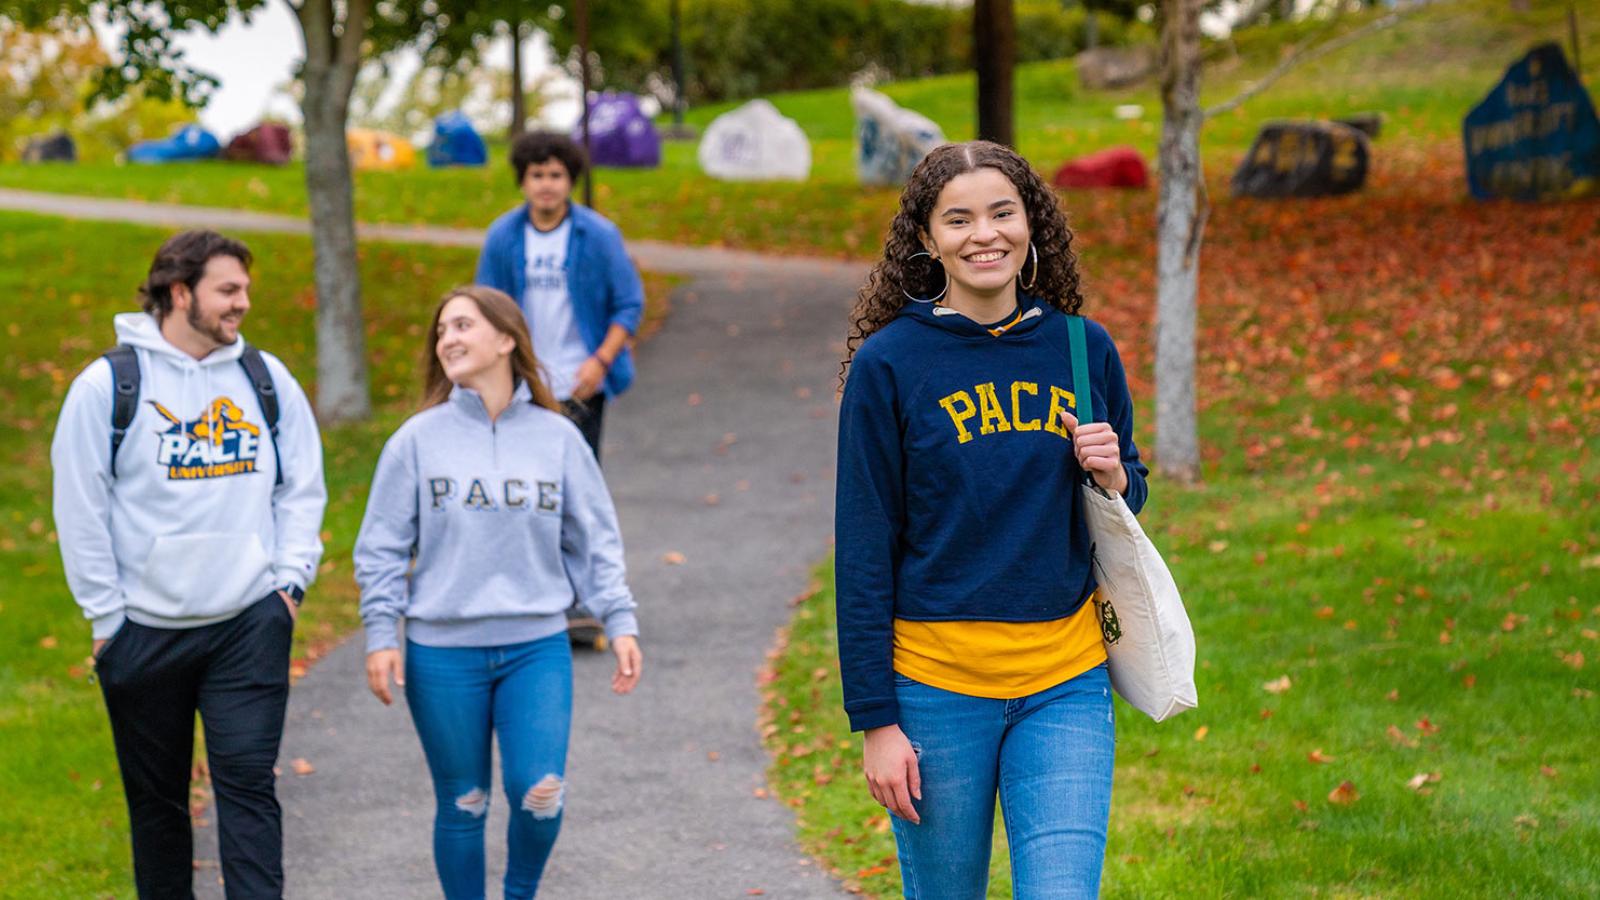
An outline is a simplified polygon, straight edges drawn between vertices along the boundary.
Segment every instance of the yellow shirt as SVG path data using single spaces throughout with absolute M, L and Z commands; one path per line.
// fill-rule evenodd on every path
M 1032 622 L 894 620 L 893 667 L 896 672 L 924 684 L 966 695 L 994 699 L 1016 699 L 1059 685 L 1107 660 L 1093 596 L 1076 613 L 1059 620 Z

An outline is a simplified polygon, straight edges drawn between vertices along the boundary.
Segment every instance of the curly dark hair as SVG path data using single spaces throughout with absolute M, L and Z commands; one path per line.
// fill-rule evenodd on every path
M 192 293 L 203 277 L 207 263 L 218 255 L 235 257 L 248 272 L 253 256 L 243 243 L 210 230 L 187 230 L 172 236 L 160 246 L 153 259 L 145 281 L 137 288 L 143 310 L 161 320 L 172 310 L 172 286 L 184 283 Z
M 908 301 L 905 294 L 926 298 L 938 294 L 946 280 L 940 264 L 927 256 L 911 257 L 925 250 L 922 237 L 929 229 L 938 196 L 946 184 L 958 176 L 987 166 L 1006 176 L 1016 188 L 1024 206 L 1031 237 L 1038 252 L 1037 273 L 1028 292 L 1065 313 L 1076 314 L 1082 305 L 1076 255 L 1072 249 L 1073 234 L 1054 192 L 1019 154 L 1007 147 L 985 140 L 937 146 L 913 170 L 901 194 L 899 210 L 891 223 L 884 245 L 883 258 L 873 267 L 850 315 L 845 358 L 840 365 L 841 384 L 854 354 L 864 340 L 893 320 Z
M 583 148 L 567 135 L 546 131 L 532 131 L 518 136 L 511 144 L 509 158 L 510 165 L 515 174 L 516 184 L 521 185 L 529 167 L 536 164 L 542 164 L 553 158 L 562 163 L 574 184 L 580 178 L 587 164 L 587 156 Z

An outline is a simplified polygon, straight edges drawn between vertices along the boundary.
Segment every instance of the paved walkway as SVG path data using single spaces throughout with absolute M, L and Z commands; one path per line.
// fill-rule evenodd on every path
M 0 209 L 91 220 L 116 221 L 175 228 L 207 227 L 226 232 L 259 232 L 310 235 L 308 218 L 227 208 L 153 203 L 0 188 Z M 752 252 L 641 240 L 628 242 L 628 249 L 642 268 L 651 271 L 684 274 L 727 272 L 762 273 L 802 278 L 821 269 L 833 274 L 846 273 L 858 279 L 866 271 L 858 264 L 794 257 L 782 257 Z M 482 228 L 472 229 L 423 225 L 357 224 L 358 240 L 368 241 L 480 247 L 488 221 Z
M 555 898 L 768 898 L 833 898 L 847 895 L 794 844 L 792 813 L 762 790 L 767 759 L 754 728 L 759 700 L 755 678 L 775 629 L 788 619 L 788 600 L 805 589 L 811 567 L 828 552 L 831 530 L 836 377 L 847 308 L 865 270 L 855 265 L 638 242 L 629 244 L 644 268 L 688 274 L 665 328 L 639 350 L 639 381 L 607 411 L 605 466 L 624 530 L 630 578 L 640 605 L 646 675 L 635 694 L 619 699 L 608 692 L 612 656 L 581 652 L 575 662 L 575 706 L 565 822 L 542 892 Z M 386 709 L 366 692 L 363 644 L 357 636 L 323 659 L 292 691 L 281 760 L 290 898 L 437 898 L 431 859 L 431 785 L 403 700 Z M 87 218 L 245 230 L 305 231 L 303 220 L 226 210 L 152 205 L 0 190 L 0 207 Z M 477 245 L 481 233 L 443 228 L 363 228 L 363 238 Z M 507 805 L 497 777 L 489 824 L 490 896 L 498 896 Z M 198 896 L 219 898 L 214 827 L 197 834 Z M 312 763 L 315 773 L 296 777 L 288 763 L 299 757 Z M 679 566 L 664 561 L 668 553 L 683 554 Z

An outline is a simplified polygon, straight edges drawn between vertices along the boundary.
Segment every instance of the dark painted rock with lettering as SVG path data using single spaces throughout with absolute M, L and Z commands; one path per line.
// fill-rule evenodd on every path
M 1368 137 L 1361 131 L 1342 123 L 1319 121 L 1273 121 L 1264 125 L 1231 180 L 1234 195 L 1263 198 L 1300 198 L 1340 195 L 1360 190 L 1368 173 L 1370 155 Z
M 1477 199 L 1554 200 L 1600 193 L 1600 123 L 1588 92 L 1576 76 L 1558 43 L 1538 45 L 1509 68 L 1498 85 L 1467 115 L 1462 125 L 1469 191 Z

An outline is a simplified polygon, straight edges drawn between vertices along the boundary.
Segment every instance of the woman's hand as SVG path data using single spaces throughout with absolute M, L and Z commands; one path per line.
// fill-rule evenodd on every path
M 1122 494 L 1126 491 L 1128 484 L 1127 473 L 1121 462 L 1119 439 L 1108 423 L 1098 422 L 1080 426 L 1075 416 L 1063 410 L 1060 417 L 1073 443 L 1073 448 L 1080 467 L 1091 474 L 1097 484 L 1106 491 Z
M 629 693 L 635 688 L 640 678 L 642 665 L 642 655 L 636 636 L 624 635 L 616 638 L 610 643 L 617 660 L 617 667 L 613 676 L 612 685 L 613 692 L 620 695 Z
M 920 824 L 920 817 L 911 800 L 922 800 L 918 760 L 909 740 L 898 725 L 889 725 L 866 730 L 863 757 L 864 771 L 873 798 L 892 813 L 914 824 Z
M 384 649 L 370 652 L 366 658 L 366 671 L 369 688 L 376 697 L 386 705 L 391 705 L 393 701 L 390 682 L 400 686 L 404 686 L 404 672 L 401 660 L 401 655 L 399 649 Z

